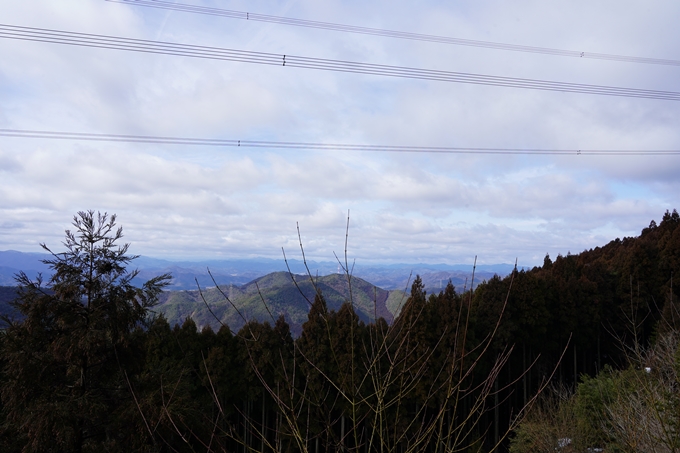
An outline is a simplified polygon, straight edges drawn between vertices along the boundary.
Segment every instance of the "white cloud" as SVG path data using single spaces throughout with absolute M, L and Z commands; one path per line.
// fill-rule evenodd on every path
M 218 148 L 0 138 L 0 247 L 34 251 L 40 241 L 56 245 L 76 210 L 95 209 L 117 212 L 135 253 L 162 256 L 280 256 L 281 246 L 292 252 L 298 249 L 296 223 L 300 225 L 309 254 L 326 260 L 343 249 L 347 209 L 351 212 L 350 247 L 363 260 L 457 262 L 479 255 L 481 262 L 512 262 L 517 256 L 527 264 L 540 264 L 545 253 L 573 253 L 605 243 L 616 236 L 636 234 L 652 220 L 678 205 L 680 157 L 527 156 L 420 154 Z M 548 92 L 390 78 L 26 42 L 2 38 L 0 42 L 0 67 L 0 128 L 34 129 L 254 140 L 407 145 L 569 149 L 680 149 L 680 102 Z M 172 12 L 96 0 L 0 3 L 3 23 L 355 61 L 539 79 L 679 91 L 677 67 L 567 58 L 356 35 Z M 214 7 L 463 38 L 615 54 L 675 58 L 680 5 L 669 0 L 643 6 L 610 1 L 506 2 L 495 1 L 456 4 L 391 2 L 303 2 L 226 1 Z

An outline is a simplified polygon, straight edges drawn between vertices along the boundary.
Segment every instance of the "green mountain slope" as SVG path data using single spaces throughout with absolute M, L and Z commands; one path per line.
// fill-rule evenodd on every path
M 155 311 L 164 315 L 170 324 L 181 323 L 190 316 L 199 326 L 210 326 L 214 329 L 218 329 L 221 323 L 226 324 L 235 332 L 245 324 L 245 320 L 271 321 L 283 315 L 289 324 L 294 335 L 299 334 L 317 290 L 323 294 L 330 310 L 338 310 L 344 302 L 351 300 L 360 319 L 367 323 L 380 316 L 391 322 L 406 298 L 403 291 L 388 291 L 377 287 L 361 279 L 353 277 L 348 281 L 347 275 L 333 274 L 316 278 L 312 281 L 309 277 L 282 272 L 268 274 L 242 286 L 230 285 L 208 288 L 201 291 L 177 291 L 164 293 Z

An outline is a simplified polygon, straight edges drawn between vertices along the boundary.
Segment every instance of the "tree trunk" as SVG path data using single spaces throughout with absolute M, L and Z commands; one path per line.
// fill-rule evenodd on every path
M 494 445 L 497 445 L 499 440 L 499 397 L 498 393 L 499 389 L 498 376 L 494 383 Z
M 522 370 L 524 374 L 523 379 L 523 405 L 526 406 L 527 402 L 527 382 L 528 374 L 526 366 L 526 347 L 524 343 L 522 349 L 523 355 Z

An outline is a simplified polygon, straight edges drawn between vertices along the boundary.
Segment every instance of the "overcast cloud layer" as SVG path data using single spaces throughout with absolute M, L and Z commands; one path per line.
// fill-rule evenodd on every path
M 38 251 L 40 241 L 57 249 L 75 211 L 91 209 L 116 213 L 134 253 L 165 258 L 280 257 L 282 247 L 297 257 L 297 222 L 309 257 L 328 261 L 343 250 L 348 209 L 350 213 L 350 255 L 361 261 L 470 263 L 476 254 L 482 263 L 540 264 L 545 254 L 576 253 L 618 237 L 635 235 L 669 209 L 680 208 L 680 156 L 500 156 L 285 150 L 63 141 L 0 137 L 0 250 Z M 69 46 L 0 38 L 0 128 L 230 139 L 426 146 L 587 149 L 680 149 L 680 102 L 613 97 L 402 79 Z M 680 68 L 494 50 L 343 33 L 153 9 L 99 0 L 0 0 L 0 18 L 6 24 L 351 61 L 580 83 L 680 92 Z M 602 53 L 678 60 L 680 3 L 675 0 L 646 2 L 565 0 L 550 2 L 524 1 L 399 2 L 384 0 L 217 1 L 181 0 L 186 3 L 257 13 L 461 38 Z

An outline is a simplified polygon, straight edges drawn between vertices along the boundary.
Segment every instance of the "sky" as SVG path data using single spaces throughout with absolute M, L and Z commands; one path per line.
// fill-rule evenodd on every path
M 298 228 L 308 258 L 329 261 L 344 253 L 349 215 L 348 256 L 360 263 L 472 263 L 519 263 L 526 266 L 541 265 L 545 255 L 574 254 L 625 236 L 634 236 L 669 209 L 680 208 L 680 155 L 564 155 L 413 153 L 176 145 L 0 137 L 0 250 L 40 251 L 40 242 L 57 251 L 75 213 L 86 209 L 116 214 L 132 253 L 167 259 L 280 258 L 284 249 L 289 257 L 300 258 Z M 369 145 L 540 149 L 680 150 L 680 101 L 594 95 L 389 77 L 25 41 L 0 37 L 0 129 Z M 512 51 L 365 35 L 182 12 L 102 0 L 0 0 L 2 24 L 317 58 L 499 76 L 653 90 L 680 91 L 680 65 L 647 64 Z M 489 42 L 680 61 L 680 3 L 675 0 L 625 1 L 618 0 L 494 1 L 301 0 L 281 1 L 182 0 L 178 3 L 300 19 Z

